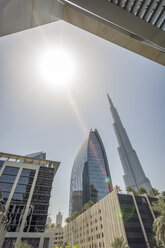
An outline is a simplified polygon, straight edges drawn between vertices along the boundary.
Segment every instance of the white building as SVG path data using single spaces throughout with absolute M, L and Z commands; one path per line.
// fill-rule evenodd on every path
M 58 213 L 56 216 L 56 226 L 59 226 L 59 224 L 62 228 L 62 217 L 63 217 L 60 211 L 60 209 Z

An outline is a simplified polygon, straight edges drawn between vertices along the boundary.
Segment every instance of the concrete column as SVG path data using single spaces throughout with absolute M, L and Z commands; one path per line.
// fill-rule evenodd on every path
M 150 248 L 150 245 L 147 237 L 143 223 L 139 210 L 135 197 L 133 193 L 130 193 L 132 196 L 134 203 L 137 213 L 139 220 L 142 230 L 146 244 L 148 248 Z
M 146 199 L 150 210 L 152 215 L 154 221 L 156 218 L 156 217 L 151 205 L 147 194 L 144 194 L 144 195 Z
M 2 175 L 6 165 L 5 166 L 5 161 L 4 163 L 0 170 L 0 178 L 1 176 Z
M 43 248 L 44 241 L 44 237 L 43 235 L 40 239 L 39 248 Z
M 34 190 L 38 175 L 39 170 L 39 166 L 36 165 L 36 170 L 35 174 L 31 188 L 29 195 L 28 201 L 27 202 L 26 207 L 23 218 L 19 233 L 19 235 L 17 239 L 17 241 L 21 241 L 20 240 L 22 236 L 23 231 L 25 224 L 28 212 L 32 198 Z
M 13 197 L 13 195 L 15 191 L 17 185 L 21 174 L 22 172 L 22 166 L 19 170 L 15 180 L 14 184 L 10 193 L 8 199 L 6 203 L 6 212 L 7 212 L 11 201 Z M 12 167 L 14 166 L 10 165 L 8 165 Z

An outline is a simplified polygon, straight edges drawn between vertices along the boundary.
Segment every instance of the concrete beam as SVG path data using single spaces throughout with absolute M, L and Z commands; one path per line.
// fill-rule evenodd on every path
M 0 36 L 3 36 L 21 31 L 38 26 L 59 20 L 60 17 L 61 19 L 61 14 L 62 6 L 60 3 L 55 0 L 1 0 L 0 3 Z
M 113 24 L 102 19 L 96 15 L 92 15 L 91 13 L 87 12 L 86 13 L 84 9 L 80 9 L 74 6 L 65 5 L 63 9 L 63 13 L 62 18 L 63 20 L 76 26 L 102 38 L 129 50 L 143 56 L 160 64 L 165 65 L 165 53 L 157 48 L 150 45 L 149 43 L 149 45 L 137 36 L 134 34 L 129 33 L 127 30 L 123 30 L 118 26 L 113 25 Z M 161 45 L 165 46 L 165 32 L 164 32 L 160 30 L 164 34 L 159 36 L 160 38 Z M 159 38 L 155 36 L 154 39 L 158 41 Z M 149 25 L 151 24 L 145 23 Z
M 117 6 L 114 5 L 108 0 L 103 1 L 99 0 L 61 0 L 65 5 L 61 4 L 56 0 L 1 0 L 0 9 L 0 36 L 2 36 L 14 33 L 62 19 L 65 21 L 83 29 L 100 37 L 154 61 L 165 66 L 165 32 L 140 19 L 132 14 L 125 11 Z

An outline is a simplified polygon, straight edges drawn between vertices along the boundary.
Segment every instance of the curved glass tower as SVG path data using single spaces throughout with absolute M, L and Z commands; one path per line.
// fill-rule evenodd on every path
M 101 139 L 97 130 L 91 130 L 87 138 L 86 138 L 77 155 L 74 162 L 71 175 L 70 188 L 69 216 L 75 212 L 80 210 L 84 204 L 90 200 L 96 202 L 105 196 L 112 191 L 112 185 L 106 153 Z

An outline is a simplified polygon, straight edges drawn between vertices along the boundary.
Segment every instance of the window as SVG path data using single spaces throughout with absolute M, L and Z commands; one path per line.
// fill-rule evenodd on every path
M 4 170 L 3 174 L 14 175 L 16 176 L 18 174 L 19 168 L 16 167 L 6 166 Z

